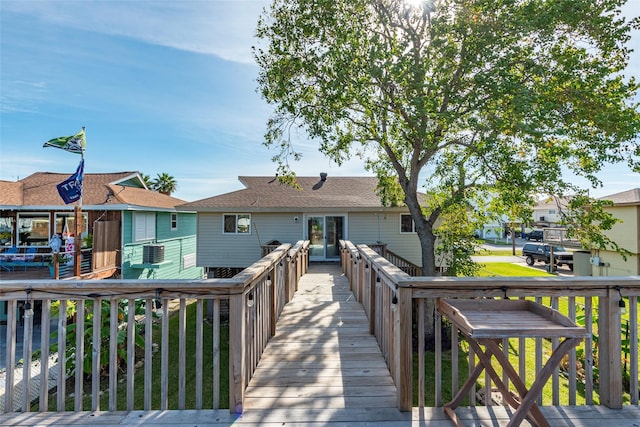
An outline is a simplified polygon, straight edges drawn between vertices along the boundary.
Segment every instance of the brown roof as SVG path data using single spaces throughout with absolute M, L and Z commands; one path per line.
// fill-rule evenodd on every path
M 0 183 L 0 205 L 21 205 L 23 199 L 22 186 L 21 182 L 6 181 L 2 180 Z
M 276 178 L 262 176 L 254 177 L 242 176 L 238 179 L 248 188 L 192 202 L 182 205 L 179 209 L 187 208 L 198 211 L 216 211 L 238 209 L 253 211 L 283 211 L 317 209 L 378 209 L 382 207 L 381 200 L 376 191 L 378 179 L 374 177 L 328 177 L 324 182 L 318 177 L 296 177 L 300 190 L 294 188 L 286 184 L 280 184 Z
M 640 188 L 637 188 L 606 196 L 601 198 L 601 200 L 608 200 L 612 201 L 616 205 L 635 205 L 640 204 Z
M 99 206 L 101 208 L 117 205 L 133 205 L 142 207 L 163 208 L 173 208 L 185 201 L 135 186 L 139 181 L 138 172 L 118 172 L 101 174 L 87 173 L 83 174 L 83 207 Z M 37 172 L 17 182 L 0 181 L 0 206 L 34 207 L 43 206 L 64 206 L 55 186 L 67 179 L 71 174 Z

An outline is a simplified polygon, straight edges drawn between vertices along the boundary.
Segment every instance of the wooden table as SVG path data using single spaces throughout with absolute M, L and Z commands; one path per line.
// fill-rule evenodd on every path
M 525 300 L 491 299 L 438 299 L 436 303 L 437 310 L 451 321 L 467 339 L 470 346 L 478 356 L 479 362 L 453 400 L 444 406 L 444 410 L 457 426 L 463 426 L 454 411 L 474 385 L 482 371 L 486 370 L 502 394 L 504 400 L 516 410 L 507 426 L 518 426 L 528 414 L 538 426 L 550 426 L 535 401 L 548 379 L 567 353 L 588 336 L 585 329 L 577 325 L 557 311 L 534 302 Z M 529 390 L 525 384 L 502 350 L 501 343 L 504 338 L 537 338 L 535 337 L 563 339 L 551 355 L 544 366 L 538 373 Z M 513 397 L 507 387 L 490 363 L 493 355 L 517 390 L 519 400 Z

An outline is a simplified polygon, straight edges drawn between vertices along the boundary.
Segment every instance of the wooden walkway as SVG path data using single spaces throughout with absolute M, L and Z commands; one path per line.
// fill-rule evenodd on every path
M 307 274 L 301 279 L 298 292 L 285 308 L 277 326 L 276 334 L 270 342 L 246 393 L 244 414 L 237 416 L 225 410 L 208 410 L 107 412 L 0 414 L 0 426 L 54 425 L 59 426 L 97 426 L 150 425 L 215 427 L 228 426 L 268 426 L 395 427 L 408 426 L 453 427 L 452 423 L 440 408 L 414 408 L 412 412 L 399 412 L 396 408 L 395 388 L 377 343 L 368 331 L 368 322 L 361 305 L 356 301 L 338 264 L 312 264 Z M 624 427 L 640 427 L 640 407 L 627 405 L 621 410 L 612 410 L 599 406 L 543 407 L 542 411 L 552 426 L 600 427 L 603 423 Z M 509 423 L 509 408 L 494 407 L 456 408 L 456 413 L 466 426 L 504 427 Z M 521 426 L 531 425 L 525 420 Z
M 341 273 L 339 266 L 331 264 L 313 265 L 309 273 L 302 277 L 298 291 L 293 299 L 285 308 L 277 324 L 276 333 L 268 345 L 245 395 L 245 410 L 293 408 L 297 409 L 396 408 L 396 390 L 376 340 L 369 332 L 369 325 L 361 304 L 357 302 L 349 289 L 348 280 Z

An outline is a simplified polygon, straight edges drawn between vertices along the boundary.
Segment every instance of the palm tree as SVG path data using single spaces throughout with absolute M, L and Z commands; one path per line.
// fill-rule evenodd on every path
M 150 175 L 140 173 L 140 175 L 144 183 L 149 189 L 153 189 L 153 184 Z
M 160 173 L 162 174 L 157 174 L 156 178 L 151 182 L 151 187 L 153 190 L 166 195 L 171 195 L 177 188 L 177 183 L 174 178 L 166 173 Z

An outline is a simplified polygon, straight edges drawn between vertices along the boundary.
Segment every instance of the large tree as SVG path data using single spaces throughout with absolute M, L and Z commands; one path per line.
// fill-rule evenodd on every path
M 291 128 L 302 128 L 326 155 L 339 164 L 354 153 L 362 157 L 368 170 L 376 173 L 380 181 L 379 190 L 386 204 L 407 203 L 422 246 L 423 274 L 436 275 L 436 238 L 454 243 L 468 233 L 451 226 L 481 213 L 490 203 L 509 212 L 526 203 L 535 194 L 580 194 L 582 189 L 571 183 L 571 174 L 587 178 L 593 186 L 601 185 L 597 175 L 604 164 L 622 162 L 638 172 L 640 116 L 632 101 L 639 87 L 632 77 L 624 75 L 630 51 L 626 44 L 637 21 L 626 22 L 618 11 L 625 0 L 426 0 L 421 2 L 394 0 L 274 0 L 258 22 L 257 34 L 263 44 L 253 52 L 260 68 L 258 81 L 263 98 L 275 106 L 266 135 L 266 144 L 278 148 L 279 173 L 293 178 L 288 159 L 297 156 Z M 416 193 L 421 190 L 428 194 L 428 203 L 421 206 Z M 450 225 L 436 228 L 436 223 Z

